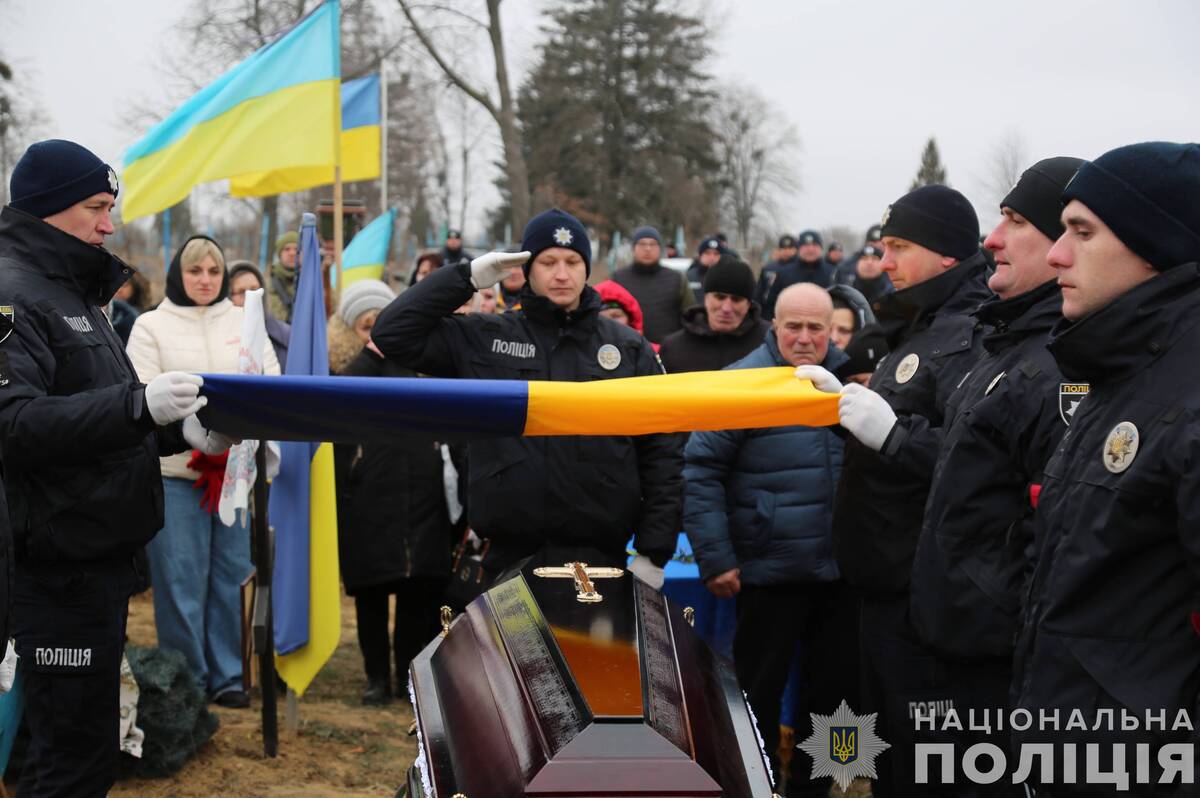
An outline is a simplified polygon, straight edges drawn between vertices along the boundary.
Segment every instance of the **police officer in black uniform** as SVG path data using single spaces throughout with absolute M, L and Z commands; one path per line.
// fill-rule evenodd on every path
M 371 339 L 384 355 L 411 369 L 436 376 L 499 379 L 582 381 L 663 373 L 649 341 L 628 328 L 599 315 L 600 297 L 585 281 L 590 271 L 591 246 L 585 229 L 575 217 L 556 209 L 542 213 L 526 225 L 520 254 L 490 253 L 458 267 L 439 269 L 399 297 L 379 315 Z M 552 565 L 580 559 L 592 564 L 624 566 L 626 541 L 632 536 L 639 555 L 630 567 L 647 581 L 661 587 L 663 567 L 674 551 L 682 506 L 682 453 L 680 436 L 657 434 L 633 437 L 522 437 L 472 441 L 469 453 L 469 510 L 471 527 L 491 543 L 484 566 L 493 575 L 527 557 Z M 513 266 L 524 263 L 527 279 L 519 310 L 500 315 L 452 315 L 477 288 L 493 284 Z
M 450 229 L 447 233 L 442 252 L 443 266 L 454 267 L 463 264 L 469 264 L 471 259 L 462 246 L 462 235 L 460 230 Z
M 913 771 L 914 726 L 910 711 L 932 699 L 930 677 L 936 664 L 914 634 L 908 619 L 909 577 L 948 400 L 980 355 L 984 328 L 971 315 L 988 296 L 986 262 L 979 248 L 978 219 L 969 201 L 960 193 L 943 185 L 929 185 L 908 193 L 890 206 L 883 219 L 884 266 L 897 290 L 873 304 L 879 324 L 887 336 L 890 352 L 869 381 L 870 390 L 854 383 L 841 388 L 833 374 L 814 381 L 819 390 L 842 390 L 839 411 L 842 426 L 854 436 L 848 443 L 832 521 L 834 552 L 843 576 L 862 594 L 860 663 L 862 712 L 878 712 L 878 734 L 893 747 L 875 761 L 880 779 L 872 786 L 876 797 L 916 794 Z
M 1002 218 L 984 242 L 998 264 L 987 285 L 998 295 L 981 306 L 975 317 L 992 330 L 982 339 L 985 353 L 947 403 L 943 427 L 946 431 L 938 456 L 912 570 L 910 618 L 919 637 L 937 656 L 939 677 L 935 700 L 954 707 L 960 718 L 1007 711 L 1012 654 L 1022 587 L 1029 571 L 1026 549 L 1031 545 L 1033 513 L 1044 465 L 1059 442 L 1088 386 L 1066 382 L 1045 346 L 1052 326 L 1061 318 L 1061 294 L 1045 255 L 1063 230 L 1060 220 L 1062 190 L 1083 161 L 1062 157 L 1043 160 L 1028 169 L 1001 203 Z M 973 743 L 1006 744 L 1006 733 L 982 734 L 949 731 L 943 741 L 955 744 L 959 757 Z M 1005 780 L 990 787 L 961 783 L 958 795 L 1024 795 L 1024 790 Z
M 765 266 L 757 284 L 755 298 L 762 309 L 764 320 L 771 321 L 774 317 L 774 308 L 779 294 L 788 286 L 802 282 L 811 282 L 826 288 L 834 282 L 835 267 L 824 260 L 821 235 L 815 230 L 805 230 L 796 240 L 798 250 L 796 258 Z
M 1037 789 L 1038 798 L 1074 789 L 1092 795 L 1114 791 L 1085 781 L 1085 743 L 1097 743 L 1104 760 L 1111 760 L 1111 743 L 1122 744 L 1125 760 L 1118 769 L 1128 775 L 1132 794 L 1195 795 L 1195 785 L 1181 786 L 1178 774 L 1170 776 L 1172 786 L 1147 786 L 1136 777 L 1136 745 L 1148 745 L 1150 780 L 1161 777 L 1160 746 L 1200 742 L 1194 730 L 1200 710 L 1200 387 L 1200 203 L 1200 145 L 1157 142 L 1119 147 L 1082 166 L 1063 192 L 1065 233 L 1048 253 L 1062 290 L 1064 320 L 1055 326 L 1048 348 L 1070 380 L 1090 383 L 1090 392 L 1075 412 L 1068 432 L 1046 466 L 1036 520 L 1036 563 L 1014 661 L 1014 706 L 1031 712 L 1035 725 L 1013 733 L 1014 743 L 1054 742 L 1055 785 Z M 1063 785 L 1063 743 L 1078 745 L 1077 786 Z M 1040 730 L 1036 721 L 1041 713 L 1060 715 L 1059 730 Z M 1075 710 L 1084 716 L 1086 731 L 1067 723 Z M 1122 731 L 1122 712 L 1138 720 L 1136 728 Z M 1189 747 L 1182 754 L 1191 773 L 1196 749 Z M 1102 760 L 1095 771 L 1110 772 L 1113 762 Z M 1186 726 L 1178 722 L 1181 710 L 1191 715 Z
M 114 171 L 87 149 L 68 141 L 50 140 L 32 145 L 13 169 L 9 204 L 0 214 L 0 440 L 16 555 L 11 620 L 25 682 L 25 715 L 31 738 L 19 791 L 22 796 L 86 796 L 107 794 L 118 773 L 119 677 L 129 597 L 137 578 L 134 555 L 163 525 L 163 493 L 158 458 L 193 448 L 214 454 L 228 447 L 229 440 L 203 429 L 193 413 L 203 406 L 200 377 L 171 371 L 143 386 L 102 310 L 132 270 L 101 246 L 113 229 L 109 216 L 119 189 Z

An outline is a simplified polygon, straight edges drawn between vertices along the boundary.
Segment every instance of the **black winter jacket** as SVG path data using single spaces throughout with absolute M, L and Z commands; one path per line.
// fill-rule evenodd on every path
M 671 334 L 662 342 L 659 354 L 666 372 L 671 373 L 720 370 L 750 354 L 763 342 L 770 325 L 762 320 L 759 307 L 753 301 L 741 324 L 731 333 L 716 333 L 708 325 L 706 309 L 701 304 L 690 308 L 683 314 L 683 329 Z
M 104 248 L 90 245 L 21 211 L 6 206 L 0 214 L 0 314 L 9 315 L 12 330 L 0 344 L 0 440 L 17 560 L 91 560 L 131 554 L 150 540 L 163 525 L 163 496 L 159 457 L 186 451 L 180 423 L 158 429 L 145 406 L 145 390 L 102 309 L 132 270 Z
M 704 294 L 703 283 L 708 271 L 709 267 L 705 266 L 697 259 L 693 259 L 686 272 L 689 286 L 697 303 L 702 303 Z
M 1074 402 L 1085 396 L 1087 385 L 1068 386 L 1046 346 L 1052 326 L 1061 318 L 1061 292 L 1054 280 L 1009 300 L 993 299 L 982 306 L 975 317 L 993 330 L 983 340 L 985 353 L 947 403 L 944 440 L 938 456 L 913 566 L 909 615 L 920 637 L 936 651 L 959 660 L 997 658 L 1010 661 L 1019 618 L 1019 603 L 1030 568 L 1027 551 L 1031 546 L 1033 513 L 1031 490 L 1042 482 L 1042 470 L 1069 425 Z
M 1186 729 L 1172 730 L 1179 710 L 1189 711 L 1193 724 L 1200 716 L 1200 371 L 1200 263 L 1175 267 L 1132 289 L 1076 323 L 1060 322 L 1048 347 L 1068 380 L 1090 383 L 1091 390 L 1074 415 L 1069 430 L 1047 464 L 1036 518 L 1036 560 L 1014 662 L 1014 706 L 1030 710 L 1035 717 L 1058 710 L 1063 720 L 1055 742 L 1096 742 L 1092 717 L 1101 708 L 1119 715 L 1123 709 L 1145 724 L 1146 713 L 1165 714 L 1165 730 L 1118 733 L 1132 759 L 1134 743 L 1155 743 L 1189 741 Z M 1085 716 L 1089 732 L 1070 728 L 1066 720 L 1076 708 Z M 1034 740 L 1036 725 L 1028 732 L 1013 731 L 1016 743 Z M 1193 794 L 1194 786 L 1170 794 Z
M 853 439 L 847 440 L 844 464 L 834 514 L 834 552 L 843 576 L 853 585 L 871 593 L 897 593 L 906 589 L 941 436 L 944 411 L 949 398 L 977 360 L 982 348 L 983 329 L 971 315 L 990 294 L 986 286 L 987 268 L 982 255 L 976 254 L 940 275 L 905 290 L 889 294 L 873 305 L 878 321 L 889 341 L 890 354 L 880 363 L 869 384 L 896 412 L 898 419 L 881 452 L 875 452 Z
M 336 444 L 339 562 L 347 593 L 353 595 L 361 588 L 385 585 L 411 577 L 444 577 L 449 574 L 453 532 L 448 513 L 443 475 L 444 466 L 439 443 L 431 436 L 412 435 L 356 444 Z M 415 373 L 364 348 L 340 374 L 348 377 L 416 377 Z
M 598 436 L 512 437 L 473 441 L 470 445 L 469 510 L 472 529 L 501 548 L 527 555 L 543 545 L 593 548 L 619 559 L 631 535 L 638 551 L 663 564 L 674 553 L 682 506 L 682 436 L 656 434 L 634 437 Z M 592 287 L 584 286 L 580 308 L 567 314 L 526 288 L 521 297 L 521 309 L 500 315 L 451 315 L 473 292 L 467 267 L 437 270 L 382 311 L 372 331 L 372 339 L 386 356 L 409 368 L 434 376 L 497 379 L 583 381 L 663 373 L 649 342 L 635 331 L 599 315 L 600 297 Z M 602 345 L 616 346 L 620 361 L 611 371 L 599 365 L 598 352 Z
M 661 343 L 668 335 L 682 328 L 682 312 L 696 303 L 686 275 L 659 264 L 648 267 L 635 264 L 618 270 L 613 274 L 612 279 L 631 293 L 638 302 L 643 312 L 644 336 L 653 343 Z

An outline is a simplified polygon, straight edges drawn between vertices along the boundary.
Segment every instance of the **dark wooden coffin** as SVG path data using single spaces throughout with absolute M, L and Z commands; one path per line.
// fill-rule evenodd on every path
M 731 667 L 695 634 L 680 608 L 627 572 L 612 569 L 621 575 L 593 579 L 589 595 L 577 579 L 538 575 L 531 566 L 485 592 L 413 661 L 410 673 L 417 723 L 419 755 L 409 776 L 409 796 L 481 798 L 628 796 L 771 798 L 770 776 L 748 708 Z

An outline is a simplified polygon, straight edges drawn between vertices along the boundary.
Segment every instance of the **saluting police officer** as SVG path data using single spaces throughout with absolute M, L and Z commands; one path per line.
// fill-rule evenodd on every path
M 838 407 L 841 424 L 854 438 L 848 442 L 833 516 L 833 550 L 843 577 L 861 592 L 861 711 L 877 712 L 879 735 L 893 747 L 876 762 L 879 778 L 872 787 L 877 797 L 914 794 L 912 709 L 926 706 L 935 694 L 931 680 L 934 664 L 907 620 L 909 578 L 948 400 L 980 355 L 983 329 L 972 314 L 990 294 L 986 286 L 987 264 L 979 248 L 978 220 L 972 205 L 961 193 L 942 185 L 927 185 L 905 195 L 889 206 L 882 223 L 884 254 L 882 265 L 897 290 L 872 304 L 891 351 L 872 376 L 869 389 L 854 383 L 842 388 L 833 374 L 813 375 L 817 389 L 842 392 Z
M 1046 254 L 1062 233 L 1060 193 L 1083 161 L 1061 156 L 1043 160 L 1028 168 L 1001 203 L 1002 218 L 983 244 L 994 254 L 996 269 L 987 282 L 996 296 L 981 306 L 975 317 L 992 330 L 982 339 L 985 353 L 947 403 L 943 442 L 938 455 L 911 576 L 910 617 L 920 639 L 937 655 L 939 676 L 934 698 L 966 720 L 971 712 L 1002 712 L 1008 707 L 1013 640 L 1016 634 L 1022 588 L 1030 569 L 1026 549 L 1031 545 L 1033 516 L 1043 468 L 1065 431 L 1088 385 L 1066 381 L 1045 346 L 1052 326 L 1061 319 L 1062 298 Z M 1024 795 L 1024 789 L 1004 780 L 991 787 L 959 784 L 956 795 Z M 984 736 L 967 731 L 945 735 L 961 755 L 974 742 L 1006 743 L 1006 735 Z
M 591 246 L 584 226 L 571 215 L 555 208 L 536 216 L 524 229 L 521 253 L 490 253 L 458 267 L 439 269 L 399 297 L 379 315 L 371 339 L 384 355 L 411 369 L 436 376 L 499 379 L 581 381 L 663 373 L 650 342 L 634 331 L 600 315 L 600 295 L 585 283 L 590 272 Z M 662 587 L 662 568 L 674 552 L 682 504 L 682 437 L 656 434 L 632 437 L 518 437 L 472 441 L 469 452 L 469 523 L 479 536 L 492 541 L 483 567 L 494 575 L 531 554 L 547 565 L 581 559 L 595 565 L 625 566 L 625 546 L 631 535 L 639 555 L 630 567 L 653 586 Z M 452 315 L 479 288 L 494 284 L 514 266 L 523 264 L 527 278 L 518 310 L 501 315 Z
M 1054 742 L 1056 784 L 1063 784 L 1063 743 L 1079 744 L 1078 782 L 1083 783 L 1085 743 L 1099 743 L 1098 753 L 1111 760 L 1112 743 L 1124 744 L 1121 770 L 1137 783 L 1136 744 L 1148 745 L 1150 780 L 1160 777 L 1159 747 L 1167 742 L 1188 743 L 1200 709 L 1200 370 L 1200 152 L 1199 145 L 1156 142 L 1119 147 L 1082 166 L 1063 192 L 1065 233 L 1051 248 L 1048 261 L 1058 272 L 1064 320 L 1054 328 L 1049 350 L 1068 379 L 1091 384 L 1090 391 L 1073 415 L 1070 428 L 1046 466 L 1036 519 L 1036 563 L 1015 662 L 1013 700 L 1034 717 L 1060 715 L 1058 730 L 1013 730 L 1014 742 Z M 1154 794 L 1195 795 L 1195 786 L 1180 786 L 1177 774 L 1171 787 L 1157 787 Z M 1067 722 L 1076 709 L 1085 717 L 1086 731 Z M 1123 714 L 1137 719 L 1136 729 L 1121 731 Z M 1039 798 L 1069 788 L 1053 786 L 1037 791 Z M 1196 752 L 1188 748 L 1185 765 L 1190 775 Z M 1177 723 L 1180 710 L 1190 713 L 1187 727 Z M 1098 770 L 1111 773 L 1113 762 L 1104 760 Z M 1101 791 L 1095 784 L 1080 788 L 1093 795 Z M 1146 794 L 1153 788 L 1133 786 L 1133 793 Z
M 15 550 L 12 626 L 24 676 L 25 714 L 31 737 L 19 791 L 22 796 L 97 796 L 106 794 L 118 775 L 119 677 L 129 598 L 137 577 L 133 556 L 163 525 L 163 493 L 158 457 L 194 448 L 214 455 L 228 446 L 229 440 L 205 430 L 193 414 L 207 401 L 197 395 L 203 380 L 196 376 L 171 371 L 143 386 L 102 310 L 132 270 L 101 245 L 114 230 L 109 217 L 119 190 L 114 170 L 81 145 L 53 139 L 32 145 L 13 169 L 9 204 L 0 213 L 0 437 Z

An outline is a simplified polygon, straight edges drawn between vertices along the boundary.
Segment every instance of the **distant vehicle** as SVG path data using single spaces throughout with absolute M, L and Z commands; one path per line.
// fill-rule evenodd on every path
M 686 272 L 694 259 L 687 257 L 676 257 L 674 258 L 667 258 L 661 259 L 660 263 L 664 266 L 678 272 Z

